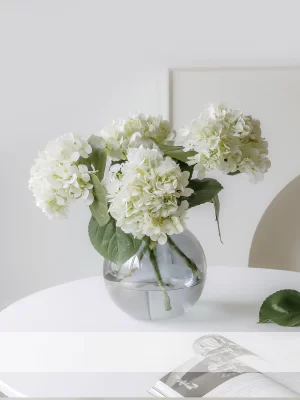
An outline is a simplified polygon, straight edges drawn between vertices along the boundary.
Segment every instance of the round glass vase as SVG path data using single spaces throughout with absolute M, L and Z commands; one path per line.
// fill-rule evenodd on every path
M 200 243 L 192 233 L 187 230 L 182 233 L 169 237 L 167 243 L 163 245 L 158 244 L 152 251 L 144 241 L 136 254 L 121 266 L 105 260 L 103 270 L 106 287 L 113 302 L 123 311 L 136 319 L 147 320 L 156 320 L 177 317 L 190 309 L 198 300 L 203 290 L 206 276 L 206 259 Z

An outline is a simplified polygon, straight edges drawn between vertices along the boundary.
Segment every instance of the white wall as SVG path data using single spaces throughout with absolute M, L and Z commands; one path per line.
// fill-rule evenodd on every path
M 89 243 L 87 235 L 88 210 L 81 208 L 73 210 L 68 221 L 50 223 L 36 207 L 27 188 L 29 169 L 38 150 L 43 148 L 48 140 L 68 131 L 91 134 L 115 117 L 122 116 L 137 110 L 156 113 L 163 109 L 159 92 L 161 81 L 161 70 L 168 66 L 185 65 L 196 65 L 209 60 L 252 60 L 283 60 L 300 59 L 299 35 L 300 31 L 299 19 L 300 4 L 299 0 L 206 0 L 94 0 L 0 0 L 0 73 L 1 191 L 0 204 L 1 216 L 0 233 L 1 237 L 0 308 L 32 292 L 66 281 L 101 273 L 101 260 Z

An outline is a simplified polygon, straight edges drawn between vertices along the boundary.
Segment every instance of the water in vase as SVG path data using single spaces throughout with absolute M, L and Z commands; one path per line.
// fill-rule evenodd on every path
M 204 286 L 204 282 L 199 281 L 189 288 L 177 281 L 169 282 L 166 288 L 167 293 L 170 299 L 171 307 L 170 311 L 165 311 L 163 294 L 156 282 L 151 283 L 147 282 L 141 282 L 137 284 L 133 283 L 121 284 L 112 274 L 108 273 L 105 277 L 105 281 L 107 289 L 111 297 L 117 306 L 126 313 L 130 313 L 134 318 L 149 320 L 172 318 L 180 315 L 187 311 L 196 303 L 200 296 Z
M 188 231 L 183 234 L 176 236 L 178 246 L 192 258 L 197 266 L 199 272 L 198 276 L 188 267 L 180 255 L 167 245 L 159 246 L 158 244 L 156 253 L 160 271 L 164 286 L 164 291 L 158 284 L 157 279 L 149 258 L 148 254 L 145 254 L 141 260 L 139 256 L 135 255 L 121 266 L 118 266 L 107 261 L 104 264 L 104 276 L 106 287 L 110 296 L 114 302 L 121 310 L 137 319 L 150 320 L 156 320 L 176 317 L 186 312 L 196 303 L 200 296 L 204 287 L 206 272 L 206 265 L 204 253 L 199 243 Z M 166 296 L 168 297 L 171 309 L 167 311 L 165 301 Z

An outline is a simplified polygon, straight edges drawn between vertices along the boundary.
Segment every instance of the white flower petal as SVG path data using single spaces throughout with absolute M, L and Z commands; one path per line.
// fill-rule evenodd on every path
M 88 154 L 90 154 L 92 152 L 92 148 L 90 144 L 87 143 L 84 147 L 84 151 Z
M 83 174 L 88 172 L 88 167 L 86 165 L 82 164 L 78 165 L 79 172 Z
M 75 161 L 74 162 L 78 161 L 79 157 L 80 157 L 80 153 L 77 151 L 73 153 L 72 153 L 71 157 L 71 161 Z
M 90 206 L 94 201 L 94 197 L 92 191 L 90 191 L 87 197 L 84 201 L 85 205 Z
M 57 195 L 56 197 L 56 201 L 58 205 L 64 205 L 65 204 L 65 200 L 60 196 Z
M 85 173 L 81 175 L 81 179 L 86 183 L 88 183 L 90 180 L 90 175 L 89 173 Z

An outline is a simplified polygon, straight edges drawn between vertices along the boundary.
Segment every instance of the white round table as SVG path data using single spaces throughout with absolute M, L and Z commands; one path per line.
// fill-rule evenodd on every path
M 247 345 L 258 345 L 258 337 L 270 337 L 271 332 L 290 332 L 293 336 L 300 328 L 285 328 L 272 324 L 257 324 L 260 305 L 267 296 L 278 290 L 287 288 L 300 290 L 300 273 L 274 270 L 221 267 L 209 267 L 205 289 L 199 301 L 190 312 L 179 318 L 155 322 L 134 320 L 119 310 L 110 300 L 104 286 L 103 278 L 99 276 L 72 282 L 38 292 L 11 305 L 0 313 L 0 391 L 7 395 L 14 396 L 23 395 L 33 397 L 123 397 L 147 396 L 147 389 L 165 372 L 183 362 L 193 355 L 192 348 L 193 341 L 206 332 L 231 332 L 231 339 L 238 338 L 241 342 L 247 335 Z

